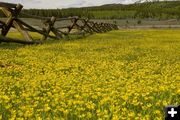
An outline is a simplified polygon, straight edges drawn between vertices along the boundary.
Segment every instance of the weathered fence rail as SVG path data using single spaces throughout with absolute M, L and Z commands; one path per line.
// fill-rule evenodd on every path
M 107 32 L 113 30 L 117 30 L 118 28 L 118 26 L 114 24 L 106 23 L 98 23 L 85 18 L 80 18 L 76 16 L 75 17 L 63 18 L 57 18 L 53 16 L 51 17 L 42 17 L 34 15 L 30 15 L 22 12 L 21 11 L 23 7 L 21 4 L 15 4 L 0 2 L 0 8 L 7 18 L 8 19 L 4 22 L 5 21 L 0 21 L 0 28 L 1 32 L 0 37 L 0 42 L 13 42 L 25 44 L 37 44 L 41 43 L 49 37 L 55 39 L 60 39 L 64 37 L 62 36 L 67 36 L 72 34 L 74 32 L 71 32 L 75 29 L 81 33 L 90 33 L 88 34 L 96 33 L 100 33 Z M 38 29 L 21 20 L 19 17 L 20 14 L 23 14 L 30 17 L 30 18 L 37 19 L 43 21 L 43 25 L 41 29 Z M 6 36 L 12 27 L 19 31 L 24 38 L 24 40 L 20 40 L 6 37 Z M 65 21 L 63 20 L 67 20 L 71 21 L 71 24 L 67 26 L 61 27 L 55 27 L 55 23 L 58 21 Z M 38 33 L 43 36 L 42 37 L 41 40 L 33 40 L 32 36 L 28 33 L 30 32 L 34 32 Z M 55 36 L 51 35 L 50 34 L 51 31 L 54 35 Z
M 16 4 L 10 3 L 0 2 L 0 7 L 13 8 L 14 8 L 18 5 Z

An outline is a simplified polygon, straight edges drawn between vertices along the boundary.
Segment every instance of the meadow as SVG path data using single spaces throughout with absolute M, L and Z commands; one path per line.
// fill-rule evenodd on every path
M 14 44 L 0 43 L 0 120 L 21 120 L 25 119 L 34 120 L 50 120 L 54 119 L 59 120 L 118 120 L 160 120 L 164 119 L 164 107 L 168 105 L 176 105 L 180 104 L 180 29 L 172 30 L 174 29 L 149 29 L 147 30 L 122 30 L 99 34 L 95 34 L 82 39 L 64 40 L 48 40 L 44 45 L 30 45 L 32 46 Z M 14 33 L 10 33 L 10 37 L 20 37 Z

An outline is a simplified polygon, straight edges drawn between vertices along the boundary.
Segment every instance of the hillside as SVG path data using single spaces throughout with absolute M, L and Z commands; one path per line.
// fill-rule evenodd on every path
M 137 3 L 128 5 L 116 4 L 111 4 L 99 6 L 92 7 L 76 8 L 63 9 L 45 10 L 38 10 L 34 9 L 30 10 L 24 10 L 24 12 L 30 13 L 35 15 L 46 16 L 52 16 L 52 15 L 60 17 L 79 16 L 84 17 L 88 17 L 92 19 L 125 19 L 129 18 L 134 19 L 134 18 L 138 19 L 140 18 L 144 19 L 144 18 L 163 19 L 180 19 L 180 1 L 167 1 L 163 2 L 155 2 L 141 3 Z
M 91 16 L 92 16 L 95 18 L 105 19 L 106 18 L 156 18 L 161 19 L 176 18 L 180 19 L 180 1 L 168 1 L 164 2 L 156 2 L 138 3 L 127 5 L 117 4 L 113 4 L 98 6 L 94 7 L 78 8 L 66 9 L 63 11 L 70 10 L 77 11 L 81 9 L 83 10 L 87 10 Z

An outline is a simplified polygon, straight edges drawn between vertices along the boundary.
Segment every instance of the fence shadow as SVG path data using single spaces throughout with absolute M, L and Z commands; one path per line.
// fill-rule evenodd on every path
M 1 43 L 0 46 L 0 50 L 3 49 L 13 50 L 21 48 L 27 45 L 23 44 L 13 43 Z

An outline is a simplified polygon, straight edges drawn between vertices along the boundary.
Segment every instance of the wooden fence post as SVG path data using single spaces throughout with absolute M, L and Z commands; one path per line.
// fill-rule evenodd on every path
M 81 30 L 81 33 L 83 31 L 87 33 L 91 33 L 91 30 L 89 28 L 88 26 L 87 28 L 88 20 L 84 19 L 79 19 L 82 23 L 84 25 L 78 25 L 76 22 L 76 26 L 79 27 L 77 28 Z
M 89 21 L 89 26 L 93 32 L 97 32 L 98 34 L 98 29 L 96 29 L 95 24 L 93 21 Z
M 2 10 L 4 14 L 8 17 L 8 20 L 6 21 L 4 26 L 3 27 L 1 34 L 4 36 L 6 36 L 12 26 L 14 26 L 24 37 L 26 41 L 32 41 L 32 38 L 24 28 L 22 24 L 17 21 L 16 21 L 18 17 L 18 16 L 20 13 L 23 7 L 21 4 L 17 4 L 14 9 L 6 7 L 2 7 Z M 8 4 L 7 5 L 8 7 Z
M 105 23 L 106 30 L 109 31 L 110 31 L 108 24 L 109 23 Z
M 3 42 L 7 40 L 7 42 L 10 42 L 14 40 L 14 42 L 26 44 L 25 43 L 29 44 L 38 43 L 40 42 L 36 41 L 33 41 L 31 36 L 27 33 L 29 32 L 27 31 L 36 32 L 43 35 L 42 39 L 40 40 L 45 40 L 48 38 L 46 37 L 57 38 L 62 38 L 62 34 L 67 35 L 73 30 L 71 29 L 77 29 L 84 32 L 85 33 L 91 33 L 95 32 L 99 33 L 106 32 L 112 30 L 118 29 L 118 26 L 115 24 L 103 23 L 99 23 L 91 21 L 88 20 L 90 19 L 82 19 L 78 17 L 74 17 L 59 19 L 60 20 L 71 20 L 72 24 L 73 25 L 68 26 L 68 31 L 67 33 L 60 30 L 57 30 L 59 29 L 54 27 L 54 26 L 56 19 L 55 17 L 50 17 L 52 18 L 47 17 L 43 17 L 31 15 L 32 16 L 34 16 L 31 18 L 44 19 L 48 20 L 44 23 L 44 25 L 43 30 L 39 30 L 30 25 L 29 25 L 21 20 L 22 19 L 18 19 L 18 17 L 23 7 L 21 4 L 13 4 L 0 2 L 0 7 L 3 9 L 1 9 L 3 12 L 8 18 L 6 22 L 0 21 L 1 35 L 2 40 Z M 20 41 L 16 39 L 12 39 L 10 38 L 6 39 L 5 37 L 8 33 L 11 27 L 16 28 L 22 35 L 25 39 L 25 41 Z M 50 32 L 53 32 L 55 35 L 55 37 L 50 35 Z M 82 25 L 77 22 L 80 20 L 81 20 Z
M 99 24 L 96 22 L 94 22 L 93 26 L 97 31 L 97 33 L 101 33 L 101 31 L 99 27 Z
M 43 29 L 46 34 L 44 35 L 43 36 L 41 40 L 46 40 L 49 34 L 53 27 L 56 20 L 56 19 L 53 15 L 53 17 L 50 18 L 52 19 L 45 21 L 44 26 L 44 28 Z M 54 30 L 53 31 L 56 33 Z
M 76 27 L 77 22 L 79 19 L 80 18 L 76 17 L 71 19 L 72 25 L 68 27 L 68 35 L 74 27 L 75 25 Z

